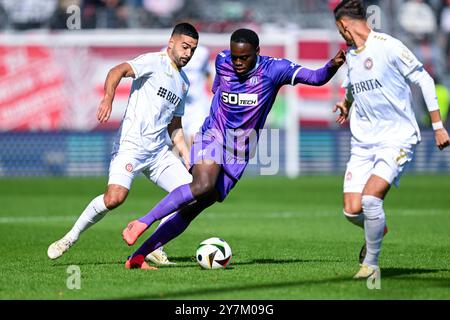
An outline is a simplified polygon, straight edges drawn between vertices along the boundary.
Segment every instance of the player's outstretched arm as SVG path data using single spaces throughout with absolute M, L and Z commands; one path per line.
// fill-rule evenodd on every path
M 325 66 L 321 68 L 316 70 L 312 70 L 307 68 L 302 67 L 299 71 L 295 79 L 295 84 L 299 83 L 311 85 L 316 86 L 321 86 L 325 84 L 335 75 L 338 70 L 345 62 L 345 53 L 343 50 L 339 50 L 335 57 L 328 62 Z
M 178 151 L 183 160 L 186 167 L 189 171 L 190 166 L 190 162 L 189 151 L 186 144 L 184 134 L 182 127 L 182 118 L 175 116 L 172 120 L 168 127 L 168 132 L 171 138 L 172 142 L 174 146 Z
M 112 68 L 108 73 L 104 86 L 104 96 L 100 103 L 97 113 L 97 118 L 100 123 L 107 122 L 111 114 L 112 108 L 112 103 L 114 99 L 116 89 L 120 81 L 124 77 L 134 77 L 134 72 L 130 64 L 126 63 L 122 63 Z

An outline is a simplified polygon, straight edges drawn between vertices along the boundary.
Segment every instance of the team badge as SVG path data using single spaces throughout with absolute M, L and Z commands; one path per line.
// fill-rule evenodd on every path
M 258 78 L 255 76 L 250 79 L 250 84 L 254 86 L 254 85 L 258 84 Z
M 351 172 L 347 172 L 346 176 L 345 180 L 346 178 L 346 181 L 350 181 L 352 178 L 352 173 Z
M 133 165 L 131 163 L 127 163 L 125 167 L 126 171 L 131 172 L 133 171 Z
M 365 68 L 368 70 L 372 69 L 373 65 L 373 61 L 372 58 L 367 58 L 364 63 Z

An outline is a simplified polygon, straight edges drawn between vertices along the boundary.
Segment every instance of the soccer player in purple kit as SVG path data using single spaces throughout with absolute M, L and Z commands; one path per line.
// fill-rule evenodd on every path
M 191 171 L 193 180 L 190 184 L 182 185 L 171 192 L 150 211 L 142 217 L 129 223 L 122 233 L 123 238 L 128 245 L 133 245 L 141 234 L 155 222 L 174 212 L 178 211 L 156 230 L 126 261 L 125 268 L 142 268 L 146 255 L 178 236 L 185 230 L 193 219 L 206 208 L 217 202 L 222 202 L 241 177 L 256 146 L 257 140 L 276 97 L 278 90 L 285 84 L 295 85 L 299 83 L 317 86 L 323 85 L 329 81 L 345 61 L 345 54 L 342 50 L 322 68 L 315 70 L 308 69 L 285 59 L 280 59 L 259 55 L 259 37 L 254 31 L 246 29 L 238 29 L 231 36 L 230 49 L 219 53 L 216 59 L 216 75 L 212 91 L 214 95 L 211 105 L 210 114 L 206 119 L 191 148 Z M 247 139 L 252 140 L 252 134 L 254 143 L 239 143 Z

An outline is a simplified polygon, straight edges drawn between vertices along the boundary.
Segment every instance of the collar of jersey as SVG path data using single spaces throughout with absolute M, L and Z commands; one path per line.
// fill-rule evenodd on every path
M 253 69 L 244 74 L 241 76 L 246 76 L 250 74 L 256 70 L 258 68 L 260 60 L 260 56 L 258 55 L 257 57 L 257 61 L 254 68 L 251 68 Z
M 171 59 L 167 53 L 168 52 L 164 52 L 164 54 L 169 63 L 173 68 L 174 69 L 178 72 L 180 72 L 180 71 L 176 65 Z
M 371 41 L 375 34 L 376 33 L 372 30 L 371 30 L 366 41 L 362 47 L 358 48 L 353 48 L 351 51 L 351 52 L 353 55 L 357 55 L 364 51 L 367 47 Z

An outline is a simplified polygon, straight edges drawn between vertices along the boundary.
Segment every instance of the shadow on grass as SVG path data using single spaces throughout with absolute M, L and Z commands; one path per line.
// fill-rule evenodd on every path
M 430 269 L 410 268 L 382 268 L 381 270 L 381 274 L 382 278 L 387 278 L 401 276 L 409 275 L 422 274 L 426 274 L 442 272 L 449 272 L 450 270 L 450 269 Z

